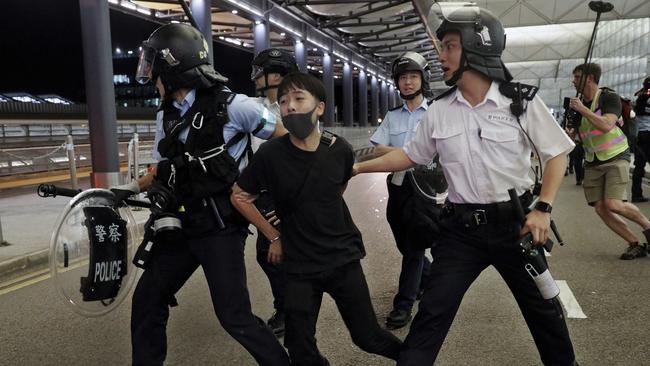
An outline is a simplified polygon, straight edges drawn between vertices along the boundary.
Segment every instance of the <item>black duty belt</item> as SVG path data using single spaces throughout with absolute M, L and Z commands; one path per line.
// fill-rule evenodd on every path
M 451 219 L 457 223 L 469 228 L 474 228 L 489 224 L 490 225 L 507 223 L 516 220 L 515 212 L 510 201 L 487 204 L 459 204 L 448 202 L 443 206 L 442 219 Z M 524 208 L 528 207 L 532 201 L 532 195 L 529 191 L 519 197 Z

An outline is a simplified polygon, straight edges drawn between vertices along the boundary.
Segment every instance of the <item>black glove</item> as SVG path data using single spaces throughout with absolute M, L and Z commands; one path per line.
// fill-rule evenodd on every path
M 140 189 L 137 181 L 133 181 L 127 184 L 111 187 L 110 190 L 114 193 L 115 197 L 115 202 L 114 204 L 117 208 L 124 200 L 133 195 L 140 193 Z

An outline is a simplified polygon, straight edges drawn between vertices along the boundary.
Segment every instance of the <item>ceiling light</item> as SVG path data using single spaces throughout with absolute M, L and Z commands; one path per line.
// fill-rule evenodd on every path
M 239 12 L 235 9 L 234 9 L 230 12 L 233 14 L 237 14 Z
M 148 9 L 140 7 L 137 7 L 136 11 L 142 14 L 150 16 L 151 15 L 151 11 Z
M 136 5 L 128 1 L 126 1 L 122 0 L 121 5 L 123 7 L 132 10 L 136 10 Z
M 294 30 L 282 23 L 276 20 L 275 18 L 271 17 L 270 16 L 269 21 L 273 24 L 274 24 L 283 29 L 292 33 L 298 37 L 302 38 L 303 36 L 302 34 Z

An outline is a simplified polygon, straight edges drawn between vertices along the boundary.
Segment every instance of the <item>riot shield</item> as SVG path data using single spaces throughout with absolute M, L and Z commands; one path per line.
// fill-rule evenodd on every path
M 134 283 L 136 276 L 136 269 L 132 262 L 140 235 L 137 223 L 127 205 L 115 206 L 115 195 L 108 189 L 90 189 L 79 193 L 71 199 L 58 218 L 51 238 L 49 259 L 51 276 L 57 292 L 68 306 L 78 314 L 89 317 L 97 317 L 112 311 L 125 299 Z

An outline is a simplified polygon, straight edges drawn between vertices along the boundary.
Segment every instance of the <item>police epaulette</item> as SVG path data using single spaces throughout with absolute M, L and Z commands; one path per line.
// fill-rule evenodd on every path
M 321 135 L 320 142 L 321 143 L 329 147 L 333 144 L 334 140 L 334 139 L 338 137 L 337 135 L 326 130 L 323 130 Z
M 394 111 L 402 108 L 403 106 L 403 104 L 402 104 L 388 110 L 389 111 Z
M 449 95 L 457 89 L 457 87 L 455 86 L 453 86 L 438 96 L 433 99 L 433 101 L 436 101 L 441 99 Z
M 220 103 L 228 104 L 229 105 L 234 99 L 236 95 L 236 93 L 230 91 L 222 90 L 217 93 L 217 102 Z
M 510 99 L 516 99 L 518 92 L 517 86 L 520 85 L 521 91 L 521 95 L 524 100 L 532 101 L 537 92 L 539 88 L 535 86 L 513 82 L 502 82 L 499 86 L 499 90 L 501 94 Z

